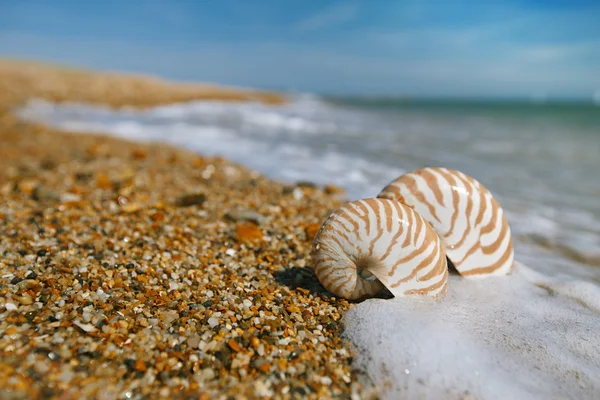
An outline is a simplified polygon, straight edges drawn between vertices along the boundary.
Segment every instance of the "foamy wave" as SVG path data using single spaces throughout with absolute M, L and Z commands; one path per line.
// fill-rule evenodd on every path
M 580 210 L 565 208 L 558 210 L 554 208 L 541 205 L 517 213 L 509 211 L 507 213 L 511 221 L 511 228 L 514 235 L 526 243 L 530 243 L 547 250 L 554 255 L 559 254 L 563 257 L 578 263 L 593 266 L 600 266 L 600 236 L 597 231 L 600 221 L 596 216 L 591 213 Z M 557 273 L 585 277 L 597 276 L 596 271 L 584 269 L 574 269 L 566 266 L 562 272 L 559 268 L 555 268 Z
M 207 155 L 220 155 L 262 172 L 273 178 L 286 181 L 309 180 L 319 184 L 333 183 L 346 188 L 351 199 L 366 196 L 376 196 L 383 182 L 390 181 L 406 171 L 399 168 L 365 159 L 358 154 L 348 155 L 327 146 L 320 148 L 303 144 L 302 136 L 307 135 L 334 133 L 345 122 L 344 133 L 358 129 L 343 114 L 336 117 L 339 122 L 332 122 L 325 105 L 312 97 L 304 97 L 285 108 L 280 108 L 250 103 L 236 104 L 217 102 L 195 102 L 163 106 L 141 111 L 123 109 L 115 111 L 78 104 L 65 104 L 57 105 L 43 101 L 33 101 L 19 113 L 22 118 L 44 121 L 64 130 L 109 133 L 124 138 L 142 141 L 161 141 L 185 147 Z
M 587 282 L 553 280 L 520 265 L 518 270 L 509 277 L 473 281 L 452 276 L 447 296 L 439 301 L 398 299 L 388 300 L 370 300 L 353 307 L 345 316 L 345 334 L 361 351 L 356 361 L 384 391 L 383 398 L 463 399 L 472 397 L 480 399 L 541 399 L 554 398 L 595 399 L 600 390 L 600 336 L 591 333 L 600 330 L 600 288 Z

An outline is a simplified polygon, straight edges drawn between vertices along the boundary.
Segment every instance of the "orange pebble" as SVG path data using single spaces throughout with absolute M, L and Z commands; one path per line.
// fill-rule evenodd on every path
M 321 226 L 321 225 L 317 223 L 313 223 L 306 226 L 305 231 L 306 237 L 307 235 L 307 240 L 313 240 L 319 230 Z
M 259 228 L 255 224 L 251 223 L 246 223 L 236 226 L 236 238 L 240 241 L 249 241 L 262 240 L 263 235 Z

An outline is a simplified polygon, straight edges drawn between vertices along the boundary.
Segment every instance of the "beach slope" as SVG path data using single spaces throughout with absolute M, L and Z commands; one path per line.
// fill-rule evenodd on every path
M 94 103 L 114 107 L 127 106 L 140 107 L 189 100 L 263 101 L 275 105 L 285 100 L 277 94 L 200 85 L 182 85 L 149 78 L 73 70 L 39 64 L 5 60 L 0 62 L 0 323 L 0 398 L 208 398 L 234 396 L 239 399 L 274 395 L 279 398 L 376 397 L 362 375 L 351 369 L 352 347 L 340 338 L 341 318 L 351 305 L 324 292 L 308 265 L 311 239 L 322 220 L 340 204 L 332 188 L 322 189 L 309 184 L 284 185 L 221 158 L 206 157 L 162 144 L 140 144 L 97 135 L 66 133 L 18 120 L 13 112 L 30 98 Z

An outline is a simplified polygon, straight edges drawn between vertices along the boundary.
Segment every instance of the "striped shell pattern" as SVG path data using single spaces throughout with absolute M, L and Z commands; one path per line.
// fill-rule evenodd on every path
M 476 277 L 505 275 L 511 271 L 514 259 L 514 254 L 510 228 L 501 207 L 488 190 L 476 180 L 458 171 L 442 168 L 424 168 L 403 175 L 391 183 L 379 194 L 377 198 L 388 199 L 410 206 L 427 221 L 431 224 L 443 243 L 446 254 L 461 275 L 467 277 Z
M 331 214 L 322 225 L 313 242 L 313 249 L 311 255 L 316 275 L 326 289 L 338 296 L 350 299 L 357 299 L 374 296 L 382 290 L 384 285 L 395 296 L 427 295 L 434 296 L 444 293 L 447 287 L 448 273 L 447 262 L 441 241 L 432 228 L 422 217 L 411 208 L 396 201 L 371 198 L 348 203 Z

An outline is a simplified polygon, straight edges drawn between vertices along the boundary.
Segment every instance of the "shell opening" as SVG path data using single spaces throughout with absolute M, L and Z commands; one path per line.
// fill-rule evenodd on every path
M 372 271 L 383 268 L 382 266 L 371 257 L 363 257 L 356 260 L 357 275 L 362 279 L 369 282 L 373 282 L 378 281 L 377 277 Z
M 363 279 L 367 281 L 373 282 L 377 280 L 377 277 L 370 272 L 369 270 L 364 267 L 359 267 L 361 266 L 357 267 L 358 275 Z

